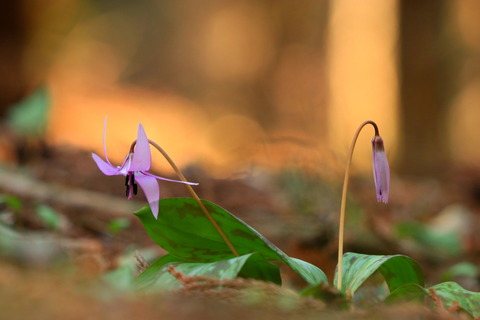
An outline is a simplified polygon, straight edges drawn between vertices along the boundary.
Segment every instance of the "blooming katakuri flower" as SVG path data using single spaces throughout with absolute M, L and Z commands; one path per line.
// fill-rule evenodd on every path
M 389 166 L 384 147 L 383 139 L 377 135 L 372 139 L 373 161 L 373 166 L 374 180 L 376 188 L 377 200 L 379 202 L 387 203 L 389 195 L 390 173 Z
M 105 125 L 103 141 L 105 161 L 101 159 L 98 155 L 92 153 L 92 157 L 101 171 L 107 176 L 122 175 L 126 177 L 126 195 L 129 200 L 136 194 L 138 189 L 137 184 L 141 187 L 145 195 L 155 218 L 158 217 L 160 193 L 159 187 L 157 179 L 174 182 L 182 183 L 192 185 L 198 185 L 198 183 L 187 182 L 183 181 L 173 180 L 154 175 L 148 172 L 151 166 L 151 155 L 149 141 L 145 133 L 143 126 L 139 123 L 138 130 L 138 135 L 134 150 L 129 152 L 121 166 L 115 166 L 111 164 L 108 158 L 105 141 L 106 129 Z

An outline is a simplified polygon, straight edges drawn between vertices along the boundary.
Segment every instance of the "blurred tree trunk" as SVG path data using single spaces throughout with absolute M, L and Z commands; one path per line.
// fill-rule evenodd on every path
M 399 169 L 402 173 L 413 174 L 436 175 L 448 164 L 449 156 L 447 133 L 447 108 L 451 101 L 453 93 L 453 78 L 449 69 L 453 66 L 451 58 L 448 51 L 453 44 L 448 42 L 445 26 L 448 25 L 445 14 L 449 2 L 444 0 L 403 0 L 399 2 L 400 18 L 400 103 L 400 136 Z
M 23 20 L 23 5 L 25 1 L 17 0 L 15 1 L 4 1 L 0 6 L 0 99 L 0 119 L 4 116 L 8 107 L 13 103 L 20 99 L 25 90 L 26 84 L 23 71 L 22 64 L 23 55 L 26 42 L 25 24 Z

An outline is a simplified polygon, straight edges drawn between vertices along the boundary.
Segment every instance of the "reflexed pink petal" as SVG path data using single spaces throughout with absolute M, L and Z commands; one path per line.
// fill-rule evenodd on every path
M 153 177 L 157 179 L 163 180 L 165 181 L 181 183 L 191 185 L 198 185 L 199 183 L 183 181 L 179 180 L 175 180 L 162 177 L 151 174 L 148 172 L 141 172 L 145 175 Z
M 104 122 L 103 142 L 104 151 L 104 155 L 107 163 L 111 165 L 112 166 L 108 158 L 106 144 L 106 137 L 107 121 L 107 117 L 105 117 Z
M 99 168 L 104 174 L 108 176 L 117 175 L 122 175 L 122 173 L 116 168 L 110 164 L 106 162 L 97 155 L 93 153 L 92 152 L 92 156 L 94 160 Z
M 151 164 L 151 155 L 149 143 L 143 127 L 140 123 L 138 129 L 138 135 L 135 147 L 132 163 L 129 171 L 149 171 Z
M 153 215 L 156 219 L 158 216 L 159 207 L 160 193 L 159 186 L 156 178 L 148 175 L 144 175 L 143 173 L 135 173 L 135 180 L 142 189 L 146 197 L 151 209 Z
M 373 165 L 374 179 L 376 188 L 377 200 L 379 202 L 387 203 L 389 195 L 390 171 L 388 161 L 385 152 L 383 143 L 383 139 L 377 136 L 372 139 L 373 155 Z

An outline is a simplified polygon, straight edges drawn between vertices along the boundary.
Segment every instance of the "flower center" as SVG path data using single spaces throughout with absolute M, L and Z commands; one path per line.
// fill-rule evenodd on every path
M 132 197 L 132 192 L 133 194 L 133 195 L 137 195 L 138 189 L 138 187 L 136 183 L 135 182 L 134 173 L 132 172 L 133 173 L 128 173 L 126 176 L 125 187 L 126 185 L 126 195 L 128 199 L 131 199 Z

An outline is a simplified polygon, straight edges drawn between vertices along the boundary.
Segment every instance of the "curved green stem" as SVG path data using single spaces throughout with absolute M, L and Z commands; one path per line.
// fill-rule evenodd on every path
M 344 235 L 345 214 L 346 204 L 346 197 L 348 186 L 350 168 L 352 160 L 354 148 L 359 135 L 361 131 L 365 126 L 369 124 L 373 126 L 375 131 L 375 135 L 378 136 L 379 132 L 378 128 L 375 122 L 369 120 L 364 122 L 359 126 L 354 135 L 350 148 L 348 156 L 347 161 L 344 180 L 342 193 L 340 213 L 339 228 L 339 239 L 338 252 L 337 275 L 337 289 L 341 291 L 342 287 L 343 263 L 343 257 Z

